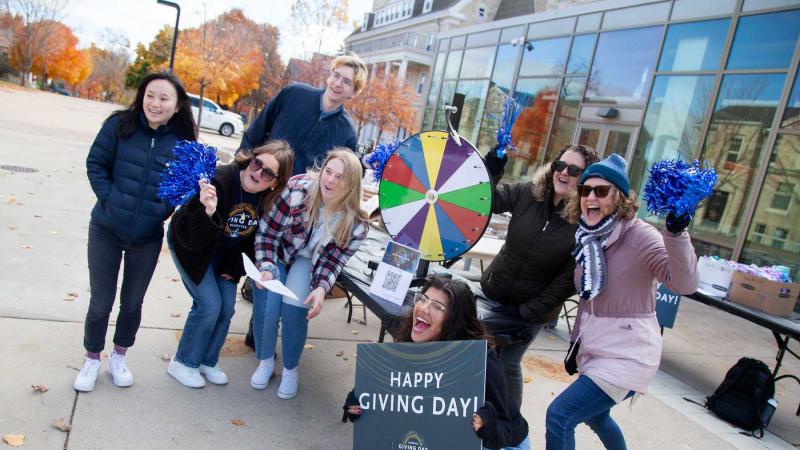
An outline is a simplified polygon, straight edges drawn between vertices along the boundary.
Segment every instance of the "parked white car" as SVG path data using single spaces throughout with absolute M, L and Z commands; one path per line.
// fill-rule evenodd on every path
M 230 136 L 234 134 L 239 134 L 243 132 L 244 126 L 241 116 L 237 114 L 223 109 L 214 102 L 204 97 L 203 102 L 202 122 L 200 128 L 212 129 L 225 136 Z M 197 123 L 199 112 L 199 104 L 200 100 L 199 96 L 192 94 L 188 94 L 192 105 L 192 112 L 195 120 Z

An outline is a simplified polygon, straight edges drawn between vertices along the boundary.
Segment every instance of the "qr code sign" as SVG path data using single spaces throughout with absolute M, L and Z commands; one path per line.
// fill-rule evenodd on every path
M 399 289 L 398 288 L 401 276 L 400 272 L 393 271 L 389 270 L 391 271 L 387 271 L 386 276 L 383 281 L 382 288 L 388 291 L 395 292 Z

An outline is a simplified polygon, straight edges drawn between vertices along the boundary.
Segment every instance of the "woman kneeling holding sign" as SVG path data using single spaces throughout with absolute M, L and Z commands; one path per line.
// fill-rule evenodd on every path
M 437 276 L 432 276 L 427 280 L 420 293 L 416 295 L 412 313 L 404 318 L 402 322 L 399 341 L 416 343 L 442 341 L 483 340 L 487 339 L 483 325 L 477 318 L 476 299 L 466 283 Z M 482 439 L 484 448 L 493 449 L 513 449 L 526 450 L 530 448 L 528 436 L 528 425 L 518 409 L 508 398 L 503 367 L 493 350 L 489 349 L 486 360 L 485 404 L 472 415 L 472 427 L 478 437 Z M 351 391 L 345 403 L 343 421 L 349 419 L 355 422 L 367 408 L 358 403 L 355 392 Z

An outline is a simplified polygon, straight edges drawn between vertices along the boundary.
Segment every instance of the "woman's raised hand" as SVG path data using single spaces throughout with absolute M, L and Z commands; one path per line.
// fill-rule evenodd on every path
M 199 194 L 199 202 L 204 205 L 206 214 L 210 216 L 213 215 L 216 210 L 218 201 L 216 192 L 216 188 L 205 179 L 199 179 L 198 184 L 200 189 Z
M 325 296 L 325 292 L 322 287 L 318 287 L 313 289 L 306 298 L 304 302 L 305 305 L 312 304 L 307 315 L 307 321 L 317 316 L 321 312 L 322 306 L 323 301 Z

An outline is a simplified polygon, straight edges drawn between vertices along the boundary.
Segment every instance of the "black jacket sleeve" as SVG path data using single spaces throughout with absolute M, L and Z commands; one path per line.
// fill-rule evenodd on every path
M 261 111 L 243 135 L 242 140 L 238 149 L 252 149 L 266 142 L 268 137 L 271 132 L 272 126 L 276 118 L 280 111 L 280 106 L 285 89 L 279 92 L 276 96 L 272 98 L 265 108 Z
M 487 356 L 486 377 L 485 405 L 478 409 L 477 413 L 481 418 L 484 425 L 476 433 L 483 441 L 483 446 L 489 449 L 499 449 L 518 444 L 518 442 L 512 442 L 514 434 L 514 424 L 510 409 L 514 407 L 508 397 L 505 381 L 505 375 L 502 364 L 492 352 Z
M 224 220 L 218 211 L 225 209 L 221 203 L 224 196 L 222 189 L 216 180 L 211 180 L 217 190 L 218 201 L 217 210 L 210 217 L 206 214 L 204 205 L 199 200 L 199 194 L 197 194 L 174 214 L 171 225 L 174 229 L 175 244 L 191 252 L 196 252 L 216 245 L 224 230 Z
M 494 194 L 492 198 L 492 212 L 498 214 L 512 211 L 526 189 L 530 190 L 530 183 L 496 183 L 500 179 L 492 177 L 492 182 L 494 186 Z
M 518 310 L 521 317 L 527 321 L 535 323 L 541 323 L 543 317 L 548 315 L 552 310 L 560 306 L 568 298 L 576 293 L 573 277 L 575 263 L 574 259 L 570 256 L 550 282 L 537 296 L 524 303 L 519 305 Z
M 105 121 L 92 145 L 86 160 L 87 174 L 91 187 L 97 198 L 102 203 L 107 199 L 111 191 L 112 181 L 112 172 L 114 160 L 116 156 L 117 130 L 117 121 L 113 117 Z

